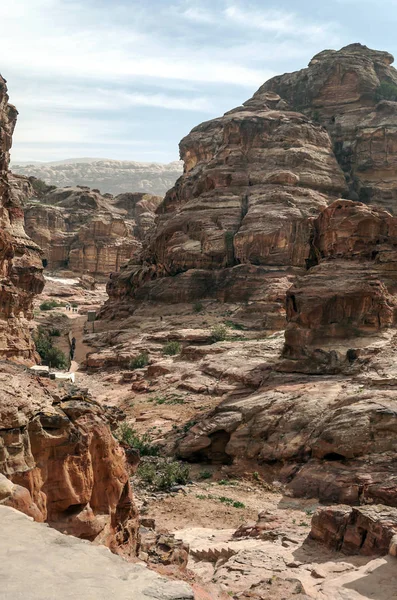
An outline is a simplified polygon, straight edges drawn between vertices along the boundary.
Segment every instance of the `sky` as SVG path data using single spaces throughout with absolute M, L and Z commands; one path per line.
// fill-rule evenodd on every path
M 359 42 L 397 54 L 397 0 L 277 0 L 14 0 L 1 5 L 1 55 L 0 72 L 7 81 L 10 102 L 17 106 L 19 114 L 11 156 L 13 161 L 52 161 L 73 157 L 94 157 L 147 162 L 169 162 L 179 158 L 178 143 L 195 125 L 220 115 L 248 99 L 262 83 L 274 75 L 303 68 L 316 53 L 327 48 L 337 49 L 350 43 Z

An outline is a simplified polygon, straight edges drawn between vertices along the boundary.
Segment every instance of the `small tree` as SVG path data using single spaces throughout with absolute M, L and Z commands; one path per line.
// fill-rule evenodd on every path
M 382 81 L 376 91 L 376 101 L 386 100 L 393 101 L 397 101 L 397 85 L 391 82 L 387 81 Z
M 42 364 L 49 366 L 51 368 L 55 368 L 64 369 L 68 367 L 68 362 L 66 356 L 62 351 L 54 346 L 49 332 L 40 327 L 34 336 L 34 340 L 37 352 L 40 356 Z

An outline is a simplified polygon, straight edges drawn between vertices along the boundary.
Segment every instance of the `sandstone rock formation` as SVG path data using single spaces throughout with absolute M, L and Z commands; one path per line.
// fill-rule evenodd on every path
M 88 273 L 101 276 L 107 276 L 113 271 L 118 271 L 122 265 L 140 252 L 143 240 L 147 237 L 154 224 L 154 212 L 161 200 L 161 197 L 144 194 L 122 194 L 114 198 L 110 195 L 102 196 L 98 190 L 80 188 L 50 188 L 37 198 L 30 198 L 25 207 L 25 228 L 29 235 L 42 248 L 47 265 L 51 269 L 66 268 L 77 273 Z
M 344 506 L 328 508 L 320 511 L 314 515 L 312 521 L 311 538 L 322 543 L 335 550 L 340 550 L 346 554 L 383 555 L 390 553 L 396 557 L 397 551 L 397 510 L 392 508 L 380 505 L 366 506 L 354 508 Z
M 264 84 L 246 105 L 255 107 L 262 104 L 270 91 L 278 94 L 294 109 L 304 112 L 326 127 L 333 141 L 335 154 L 344 170 L 350 190 L 351 199 L 382 206 L 392 213 L 396 213 L 397 185 L 395 174 L 397 155 L 396 142 L 397 104 L 389 99 L 397 99 L 394 93 L 397 89 L 397 72 L 391 65 L 395 59 L 390 53 L 372 50 L 360 44 L 352 44 L 338 51 L 325 50 L 314 57 L 307 68 L 297 72 L 275 77 Z
M 359 356 L 362 348 L 371 337 L 396 324 L 396 272 L 397 266 L 396 243 L 397 219 L 384 210 L 347 200 L 338 200 L 324 210 L 314 223 L 314 235 L 312 245 L 313 258 L 318 264 L 310 269 L 305 276 L 299 278 L 287 292 L 287 320 L 285 356 L 296 359 L 303 359 L 302 369 L 315 370 L 318 362 L 322 363 L 319 368 L 323 371 L 327 353 L 331 371 L 340 368 L 341 363 L 353 363 Z M 317 355 L 320 347 L 323 356 Z
M 60 187 L 66 187 L 80 185 L 101 189 L 103 193 L 120 194 L 128 192 L 132 189 L 144 194 L 150 194 L 163 196 L 173 185 L 182 172 L 182 165 L 180 161 L 176 161 L 166 164 L 98 159 L 80 159 L 76 158 L 57 162 L 41 163 L 35 162 L 35 164 L 12 162 L 12 170 L 16 173 L 29 177 L 33 176 L 42 180 L 48 184 Z
M 304 272 L 310 255 L 310 242 L 313 231 L 313 221 L 321 211 L 345 190 L 345 180 L 333 154 L 328 135 L 323 128 L 311 122 L 301 114 L 282 110 L 284 104 L 276 94 L 268 94 L 264 103 L 258 108 L 239 107 L 223 116 L 196 127 L 179 145 L 185 166 L 183 175 L 158 208 L 159 217 L 155 233 L 143 252 L 139 264 L 134 260 L 111 280 L 108 291 L 111 299 L 128 306 L 132 299 L 174 302 L 188 302 L 205 297 L 217 298 L 223 301 L 256 301 L 257 313 L 262 312 L 268 329 L 282 328 L 284 296 L 295 274 Z
M 133 556 L 137 553 L 139 521 L 133 499 L 123 451 L 112 435 L 103 409 L 95 402 L 81 394 L 58 395 L 58 387 L 47 379 L 47 384 L 26 373 L 23 368 L 4 362 L 1 366 L 0 385 L 0 503 L 18 509 L 40 522 L 46 522 L 62 532 L 105 545 L 115 552 L 128 556 Z
M 29 334 L 28 321 L 32 316 L 32 302 L 35 295 L 41 292 L 44 285 L 42 270 L 41 252 L 38 246 L 26 235 L 23 224 L 23 213 L 19 195 L 9 178 L 8 166 L 9 162 L 9 152 L 12 142 L 12 136 L 16 121 L 17 113 L 16 109 L 8 103 L 7 89 L 5 80 L 0 77 L 0 265 L 0 356 L 22 360 L 34 360 L 35 356 L 34 346 Z

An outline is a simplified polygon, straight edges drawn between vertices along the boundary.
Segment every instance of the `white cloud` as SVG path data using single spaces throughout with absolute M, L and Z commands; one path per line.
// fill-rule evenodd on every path
M 203 119 L 218 115 L 247 99 L 264 81 L 279 71 L 277 61 L 300 58 L 305 60 L 325 46 L 339 45 L 333 26 L 315 22 L 290 12 L 262 8 L 260 0 L 255 3 L 234 0 L 102 0 L 13 0 L 1 9 L 3 54 L 1 69 L 8 82 L 11 102 L 21 111 L 13 148 L 20 158 L 41 144 L 47 160 L 50 147 L 60 158 L 71 147 L 82 148 L 88 144 L 109 147 L 120 157 L 123 147 L 130 147 L 131 127 L 115 126 L 114 121 L 118 111 L 128 114 L 129 124 L 145 115 L 145 125 L 152 144 L 167 130 L 170 160 L 177 155 L 176 125 L 163 125 L 176 116 L 169 112 L 170 118 L 158 119 L 158 126 L 147 119 L 147 108 L 180 112 L 183 123 L 179 130 L 184 134 L 197 123 L 197 112 Z M 140 133 L 139 153 L 147 152 Z M 28 158 L 34 159 L 41 149 Z
M 52 111 L 108 111 L 123 110 L 133 107 L 150 107 L 191 111 L 211 112 L 211 105 L 208 99 L 204 97 L 183 98 L 160 93 L 153 94 L 137 93 L 131 93 L 114 90 L 108 90 L 94 87 L 82 88 L 65 88 L 61 90 L 49 91 L 44 95 L 40 94 L 39 86 L 37 86 L 34 93 L 32 90 L 26 93 L 22 87 L 13 91 L 13 100 L 18 106 L 19 110 L 23 111 L 25 107 L 39 109 L 47 108 Z
M 305 37 L 316 37 L 317 39 L 331 33 L 334 25 L 329 23 L 316 23 L 309 20 L 298 17 L 296 13 L 276 10 L 253 10 L 242 8 L 238 5 L 231 5 L 225 9 L 224 14 L 231 21 L 244 27 L 251 29 L 258 29 L 265 32 L 273 34 L 277 37 L 284 36 L 299 36 L 301 39 Z

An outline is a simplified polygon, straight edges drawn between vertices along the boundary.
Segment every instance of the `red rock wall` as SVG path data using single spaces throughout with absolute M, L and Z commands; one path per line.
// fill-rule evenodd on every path
M 19 196 L 10 182 L 8 169 L 9 161 L 9 152 L 12 142 L 12 136 L 16 121 L 17 113 L 16 109 L 8 103 L 7 89 L 5 80 L 0 77 L 0 357 L 15 358 L 21 360 L 35 360 L 35 352 L 33 343 L 29 334 L 28 322 L 32 315 L 32 303 L 34 296 L 42 291 L 44 283 L 40 248 L 25 234 L 23 215 Z

